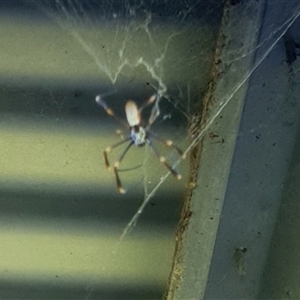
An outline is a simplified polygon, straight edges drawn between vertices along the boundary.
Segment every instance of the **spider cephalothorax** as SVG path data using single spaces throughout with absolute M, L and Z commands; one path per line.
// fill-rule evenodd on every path
M 132 127 L 131 127 L 130 131 L 130 135 L 132 140 L 136 146 L 141 147 L 145 145 L 146 144 L 147 134 L 146 130 L 141 126 L 137 125 L 136 125 Z

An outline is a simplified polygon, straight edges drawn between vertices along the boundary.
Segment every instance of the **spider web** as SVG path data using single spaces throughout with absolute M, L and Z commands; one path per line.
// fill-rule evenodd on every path
M 200 110 L 199 100 L 203 97 L 206 90 L 210 74 L 222 12 L 223 4 L 218 1 L 178 1 L 174 3 L 167 1 L 110 1 L 110 3 L 99 1 L 56 0 L 48 2 L 44 1 L 43 5 L 38 5 L 48 16 L 57 23 L 64 32 L 72 36 L 75 41 L 88 56 L 96 77 L 99 77 L 98 90 L 101 95 L 108 96 L 115 94 L 108 103 L 121 115 L 125 102 L 115 105 L 119 98 L 137 99 L 141 106 L 150 95 L 157 94 L 163 98 L 166 104 L 162 104 L 162 113 L 157 123 L 163 124 L 167 119 L 171 119 L 170 126 L 175 126 L 181 132 L 176 134 L 172 133 L 172 138 L 184 147 L 185 156 L 197 144 L 234 95 L 249 78 L 297 18 L 299 13 L 297 9 L 293 15 L 284 15 L 273 24 L 265 33 L 263 42 L 247 52 L 240 44 L 240 49 L 228 57 L 227 65 L 235 61 L 241 61 L 251 55 L 253 51 L 257 51 L 256 63 L 250 71 L 245 71 L 238 81 L 228 87 L 228 92 L 220 102 L 200 132 L 195 136 L 186 136 L 185 129 L 195 110 Z M 150 187 L 147 178 L 149 171 L 144 165 L 152 154 L 147 152 L 142 155 L 147 156 L 143 163 L 144 200 L 134 216 L 124 229 L 121 239 L 132 229 L 147 204 L 170 175 L 170 172 L 160 174 L 158 182 Z M 255 2 L 249 2 L 249 10 L 252 14 L 255 9 Z M 182 163 L 182 159 L 173 159 L 174 167 Z M 235 41 L 238 45 L 238 40 L 243 38 L 242 31 Z M 128 170 L 136 168 L 129 165 Z M 232 5 L 239 4 L 233 1 Z M 113 161 L 119 156 L 114 156 Z
M 53 83 L 47 82 L 45 90 L 49 95 L 49 102 L 44 102 L 37 111 L 36 105 L 32 109 L 36 114 L 36 118 L 41 118 L 51 122 L 55 111 L 62 118 L 79 118 L 90 131 L 95 132 L 101 128 L 101 134 L 105 135 L 100 144 L 94 144 L 100 153 L 103 149 L 118 140 L 118 136 L 112 134 L 120 126 L 108 117 L 94 102 L 95 96 L 99 94 L 103 96 L 108 106 L 112 108 L 120 119 L 125 120 L 124 107 L 127 100 L 135 100 L 140 107 L 153 94 L 160 95 L 160 114 L 152 127 L 153 131 L 161 137 L 173 140 L 188 157 L 191 150 L 208 131 L 210 127 L 233 97 L 281 40 L 284 35 L 300 14 L 300 5 L 295 2 L 295 8 L 292 14 L 283 14 L 262 34 L 261 43 L 248 50 L 241 43 L 244 37 L 242 31 L 231 41 L 236 47 L 223 63 L 229 66 L 236 61 L 241 62 L 256 51 L 255 61 L 251 69 L 240 70 L 239 78 L 228 85 L 227 90 L 220 102 L 216 105 L 201 129 L 194 132 L 186 128 L 191 125 L 192 119 L 199 128 L 197 118 L 201 113 L 201 101 L 205 94 L 210 78 L 222 15 L 223 2 L 214 0 L 146 1 L 141 0 L 99 1 L 56 0 L 56 1 L 33 1 L 29 4 L 47 17 L 47 22 L 57 29 L 53 38 L 56 46 L 47 50 L 51 61 L 44 57 L 40 58 L 53 78 Z M 155 145 L 174 168 L 184 176 L 180 183 L 159 163 L 149 148 L 135 149 L 129 153 L 121 167 L 120 176 L 127 193 L 123 200 L 114 196 L 115 186 L 113 179 L 108 182 L 109 172 L 103 172 L 100 176 L 94 171 L 94 180 L 98 182 L 104 181 L 103 188 L 112 191 L 108 201 L 128 201 L 131 197 L 137 199 L 132 208 L 124 213 L 121 220 L 128 220 L 122 232 L 117 248 L 118 250 L 123 239 L 135 226 L 140 217 L 147 214 L 146 206 L 152 203 L 154 208 L 170 192 L 173 201 L 180 204 L 188 178 L 187 161 L 183 161 L 173 149 L 162 147 L 159 143 Z M 83 92 L 86 96 L 83 101 L 90 107 L 77 115 L 76 110 L 66 113 L 67 107 L 71 106 L 80 107 L 79 100 L 71 100 L 64 88 L 68 86 L 72 91 L 75 84 L 79 94 Z M 109 159 L 114 162 L 122 152 L 122 148 L 111 153 Z M 249 2 L 249 14 L 254 13 L 256 5 L 254 0 Z M 26 92 L 24 106 L 30 104 L 31 95 Z M 151 107 L 142 114 L 145 122 L 150 115 Z M 50 77 L 48 74 L 37 72 L 34 78 Z M 165 218 L 169 212 L 164 207 L 164 213 L 160 212 L 160 217 Z M 91 292 L 96 282 L 92 280 L 87 290 Z M 239 1 L 232 1 L 232 5 L 239 11 Z M 160 225 L 151 224 L 149 228 L 155 231 Z M 104 168 L 104 164 L 100 161 L 95 169 Z M 65 57 L 61 60 L 55 53 L 64 53 Z M 243 20 L 236 20 L 235 26 L 239 27 Z M 26 80 L 19 80 L 22 84 L 26 86 Z M 284 6 L 286 1 L 276 1 Z M 126 137 L 127 133 L 124 131 L 120 134 Z M 24 2 L 26 7 L 30 2 Z M 90 298 L 89 292 L 85 297 Z M 61 120 L 55 122 L 60 125 Z M 57 92 L 58 85 L 61 89 Z
M 134 1 L 101 2 L 97 1 L 59 1 L 45 1 L 37 6 L 61 29 L 62 35 L 71 36 L 77 52 L 86 57 L 86 66 L 96 94 L 100 94 L 120 119 L 125 120 L 124 113 L 125 100 L 134 99 L 140 107 L 152 94 L 157 94 L 161 97 L 160 106 L 160 115 L 151 129 L 162 138 L 172 139 L 187 154 L 189 150 L 190 137 L 187 133 L 187 124 L 195 107 L 198 111 L 201 105 L 197 98 L 204 94 L 209 76 L 219 24 L 222 12 L 220 1 L 212 1 L 208 4 L 201 1 L 178 1 L 174 3 L 163 1 L 138 2 Z M 168 179 L 170 174 L 157 160 L 150 149 L 145 148 L 145 151 L 130 149 L 120 168 L 121 181 L 130 194 L 139 195 L 142 191 L 144 195 L 140 206 L 124 229 L 120 241 L 133 228 L 148 202 L 151 200 L 161 186 L 170 186 L 175 179 Z M 178 172 L 185 173 L 187 166 L 179 166 L 181 160 L 174 150 L 163 147 L 158 143 L 154 143 L 157 149 Z M 181 196 L 174 196 L 174 201 L 178 206 L 184 193 L 185 178 L 178 184 L 182 188 L 176 190 Z M 112 164 L 123 150 L 117 149 L 111 153 L 109 158 Z M 109 128 L 115 126 L 106 118 Z M 146 122 L 150 109 L 143 116 Z M 110 145 L 101 145 L 103 149 Z M 206 13 L 201 16 L 203 9 Z M 127 132 L 121 135 L 126 137 Z M 115 188 L 112 182 L 111 189 Z

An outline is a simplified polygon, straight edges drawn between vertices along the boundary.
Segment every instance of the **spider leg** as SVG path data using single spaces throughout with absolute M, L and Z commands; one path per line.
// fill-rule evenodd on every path
M 144 109 L 148 106 L 150 105 L 156 100 L 157 96 L 158 95 L 152 95 L 147 101 L 147 102 L 142 105 L 139 109 L 140 114 L 143 110 Z
M 122 186 L 121 181 L 119 175 L 118 168 L 121 162 L 130 148 L 134 143 L 134 141 L 131 141 L 122 153 L 119 158 L 114 164 L 114 166 L 113 168 L 116 180 L 117 188 L 119 193 L 122 194 L 126 193 L 126 191 Z
M 156 120 L 157 118 L 160 114 L 159 103 L 161 96 L 159 95 L 154 95 L 148 100 L 150 101 L 152 97 L 154 99 L 150 102 L 152 103 L 155 99 L 156 101 L 151 111 L 151 115 L 150 115 L 146 129 L 148 130 L 151 126 Z
M 169 147 L 170 147 L 174 148 L 181 157 L 183 159 L 185 159 L 186 156 L 185 155 L 172 140 L 166 140 L 159 137 L 151 132 L 148 131 L 148 134 L 149 136 L 154 138 L 165 145 Z
M 119 193 L 121 194 L 125 194 L 126 192 L 122 186 L 118 172 L 117 168 L 115 166 L 114 168 L 114 172 L 116 179 L 117 188 Z
M 134 141 L 132 141 L 130 137 L 125 140 L 126 141 L 131 140 L 131 141 L 122 153 L 119 158 L 114 164 L 114 167 L 118 168 L 121 162 L 130 148 L 134 143 Z
M 129 137 L 127 138 L 126 139 L 119 142 L 113 145 L 106 148 L 103 152 L 104 159 L 105 161 L 105 165 L 108 170 L 110 169 L 110 164 L 108 158 L 108 153 L 112 151 L 115 148 L 132 139 Z M 125 155 L 124 153 L 123 157 Z
M 129 125 L 125 122 L 117 117 L 112 109 L 107 106 L 106 102 L 102 99 L 100 95 L 97 95 L 95 98 L 96 103 L 104 109 L 108 115 L 115 119 L 118 122 L 122 124 L 125 128 L 129 128 Z
M 160 155 L 156 149 L 155 149 L 153 145 L 149 139 L 147 139 L 147 143 L 149 144 L 150 148 L 151 148 L 158 159 L 160 163 L 162 163 L 171 173 L 177 180 L 180 180 L 181 178 L 181 174 L 180 174 L 171 167 L 166 161 L 165 157 Z

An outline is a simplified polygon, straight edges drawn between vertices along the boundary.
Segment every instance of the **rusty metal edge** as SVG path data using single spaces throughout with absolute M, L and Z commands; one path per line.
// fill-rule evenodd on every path
M 230 43 L 230 36 L 234 35 L 235 30 L 241 31 L 241 28 L 235 29 L 230 22 L 231 18 L 236 16 L 236 5 L 233 6 L 232 1 L 228 0 L 225 4 L 219 33 L 216 44 L 215 56 L 211 72 L 211 80 L 208 85 L 207 91 L 202 101 L 201 116 L 199 124 L 191 124 L 192 130 L 198 129 L 192 134 L 201 137 L 190 151 L 190 168 L 187 192 L 176 234 L 176 243 L 172 268 L 164 296 L 166 300 L 177 299 L 203 299 L 216 236 L 228 179 L 230 172 L 230 166 L 234 151 L 240 120 L 248 85 L 247 81 L 237 89 L 235 93 L 222 111 L 222 119 L 215 120 L 211 127 L 206 126 L 223 100 L 223 94 L 227 87 L 224 84 L 236 79 L 236 74 L 233 74 L 235 66 L 226 64 L 224 60 L 233 49 Z M 245 40 L 242 42 L 248 44 L 244 48 L 249 53 L 257 42 L 259 33 L 256 29 L 262 20 L 265 1 L 258 2 L 252 1 L 253 8 L 249 2 L 242 1 L 237 6 L 246 12 L 249 8 L 255 10 L 255 19 L 251 18 L 244 25 Z M 243 69 L 251 68 L 255 55 L 255 50 L 243 62 Z M 217 184 L 219 191 L 216 193 L 210 190 L 216 188 L 216 184 L 206 180 L 207 176 L 218 178 Z M 220 138 L 220 146 L 212 142 L 215 137 Z M 190 255 L 196 251 L 200 252 L 196 256 Z M 206 185 L 210 191 L 203 191 Z M 194 261 L 197 256 L 202 261 Z M 197 218 L 199 222 L 193 223 Z

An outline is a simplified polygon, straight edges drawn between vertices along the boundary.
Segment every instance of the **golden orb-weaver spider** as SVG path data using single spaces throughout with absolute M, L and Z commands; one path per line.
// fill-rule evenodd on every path
M 176 146 L 172 140 L 165 140 L 160 138 L 150 131 L 150 126 L 154 123 L 160 112 L 158 104 L 160 97 L 157 95 L 152 95 L 144 105 L 139 108 L 134 101 L 127 101 L 125 107 L 125 111 L 128 124 L 125 123 L 126 127 L 129 127 L 130 131 L 130 135 L 126 139 L 106 148 L 103 153 L 105 164 L 107 169 L 110 169 L 110 164 L 108 158 L 108 153 L 119 146 L 129 141 L 129 143 L 118 159 L 113 163 L 113 170 L 115 175 L 118 192 L 123 195 L 126 192 L 121 183 L 118 169 L 124 157 L 132 145 L 136 145 L 138 147 L 142 147 L 146 144 L 148 144 L 158 159 L 171 173 L 176 179 L 181 180 L 181 175 L 167 163 L 165 157 L 160 155 L 151 142 L 151 138 L 154 138 L 167 146 L 175 149 L 180 156 L 184 159 L 185 157 L 184 153 Z M 110 116 L 124 124 L 124 122 L 118 118 L 116 116 L 113 110 L 107 106 L 106 102 L 102 99 L 101 95 L 97 95 L 95 99 L 97 104 L 101 106 L 106 112 Z M 152 104 L 154 103 L 146 128 L 142 126 L 141 114 L 144 108 Z

